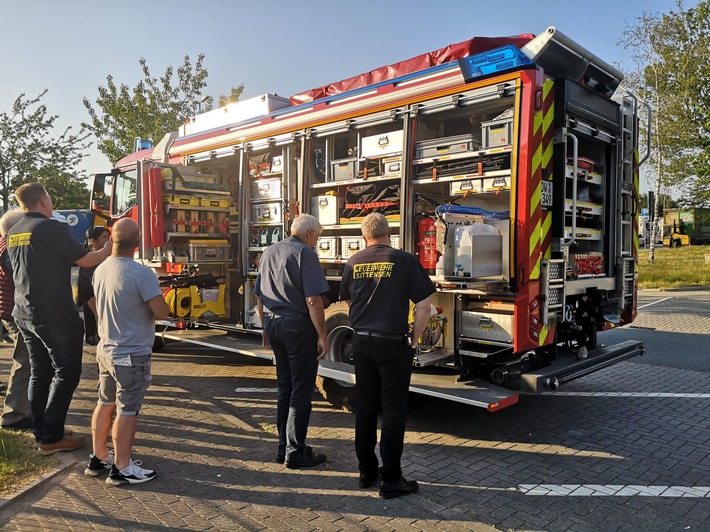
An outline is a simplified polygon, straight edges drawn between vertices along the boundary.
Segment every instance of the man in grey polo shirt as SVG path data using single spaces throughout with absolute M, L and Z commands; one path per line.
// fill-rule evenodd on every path
M 155 329 L 154 320 L 167 318 L 170 309 L 162 296 L 156 272 L 133 260 L 134 250 L 139 242 L 139 226 L 131 219 L 121 219 L 112 227 L 112 254 L 95 272 L 93 281 L 97 308 L 97 323 L 100 341 L 97 347 L 97 360 L 99 368 L 99 400 L 92 418 L 93 453 L 84 473 L 94 477 L 110 469 L 106 482 L 111 485 L 135 484 L 150 481 L 156 476 L 154 471 L 140 467 L 140 463 L 131 460 L 131 450 L 134 443 L 138 414 L 151 379 L 150 357 L 154 340 Z M 111 427 L 115 457 L 107 450 L 107 440 Z M 114 411 L 117 415 L 112 427 L 111 421 Z
M 292 469 L 316 466 L 326 461 L 326 455 L 316 453 L 305 443 L 311 411 L 311 404 L 319 360 L 328 350 L 327 330 L 325 326 L 323 296 L 329 288 L 317 255 L 313 249 L 322 230 L 322 226 L 314 216 L 302 213 L 293 220 L 290 237 L 267 248 L 262 255 L 254 291 L 257 298 L 257 309 L 263 325 L 263 346 L 273 348 L 276 362 L 278 388 L 277 421 L 279 444 L 276 461 Z

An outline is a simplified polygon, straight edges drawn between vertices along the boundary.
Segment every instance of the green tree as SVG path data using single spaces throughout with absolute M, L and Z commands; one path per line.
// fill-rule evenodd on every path
M 87 209 L 89 205 L 90 192 L 86 185 L 88 176 L 81 174 L 70 173 L 58 168 L 51 168 L 46 171 L 38 181 L 42 182 L 44 186 L 52 198 L 53 202 L 54 208 L 58 210 L 65 209 Z
M 98 139 L 97 148 L 114 163 L 127 154 L 133 152 L 135 137 L 152 138 L 156 143 L 167 133 L 178 130 L 187 118 L 194 115 L 199 108 L 212 109 L 213 97 L 202 98 L 202 92 L 207 84 L 208 71 L 203 67 L 204 54 L 200 54 L 193 66 L 189 56 L 185 55 L 183 64 L 176 69 L 171 66 L 167 67 L 164 74 L 158 78 L 153 77 L 144 58 L 139 60 L 142 69 L 143 77 L 132 89 L 124 84 L 117 86 L 112 75 L 107 75 L 107 85 L 99 87 L 95 108 L 86 96 L 83 101 L 90 116 L 90 122 L 84 124 Z
M 218 107 L 224 107 L 232 103 L 236 103 L 241 96 L 244 90 L 244 84 L 240 84 L 240 85 L 232 88 L 229 95 L 220 95 L 218 102 Z
M 710 0 L 701 0 L 695 8 L 685 9 L 681 1 L 677 2 L 676 9 L 664 14 L 644 12 L 625 32 L 623 44 L 631 50 L 636 69 L 630 77 L 631 83 L 642 98 L 652 103 L 654 110 L 652 154 L 663 185 L 680 187 L 686 200 L 697 204 L 710 204 L 710 115 L 707 111 L 710 107 L 710 53 Z
M 57 115 L 49 115 L 46 106 L 40 102 L 47 92 L 47 89 L 34 99 L 26 98 L 24 93 L 15 100 L 10 111 L 0 113 L 0 199 L 4 211 L 8 208 L 15 189 L 22 184 L 34 181 L 43 181 L 48 187 L 52 182 L 54 177 L 63 174 L 81 176 L 74 171 L 85 156 L 85 150 L 91 145 L 87 140 L 88 135 L 83 128 L 75 135 L 70 126 L 57 136 L 53 134 Z M 85 184 L 79 177 L 64 180 L 61 187 L 69 187 L 62 192 L 67 195 L 79 194 L 81 189 L 86 190 Z

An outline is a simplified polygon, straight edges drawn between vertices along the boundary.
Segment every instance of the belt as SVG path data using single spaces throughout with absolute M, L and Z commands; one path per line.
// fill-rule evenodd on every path
M 354 331 L 357 335 L 394 340 L 404 340 L 407 335 L 403 334 L 389 334 L 377 332 L 369 331 Z

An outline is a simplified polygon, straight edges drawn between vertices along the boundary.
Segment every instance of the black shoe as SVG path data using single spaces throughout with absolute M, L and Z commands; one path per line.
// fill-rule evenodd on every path
M 15 431 L 25 431 L 34 429 L 34 424 L 32 419 L 28 418 L 22 418 L 22 419 L 12 424 L 6 425 L 2 425 L 2 429 L 10 430 Z
M 417 492 L 419 488 L 417 481 L 408 481 L 401 477 L 397 482 L 388 482 L 382 481 L 380 485 L 379 496 L 386 499 L 394 498 L 411 494 Z
M 279 464 L 284 464 L 285 462 L 285 455 L 277 453 L 275 457 L 275 462 Z M 306 446 L 306 453 L 312 453 L 312 449 L 310 446 Z
M 326 461 L 326 456 L 323 454 L 319 454 L 313 453 L 313 449 L 307 446 L 305 454 L 298 456 L 293 456 L 289 459 L 284 461 L 287 468 L 294 469 L 318 466 Z
M 372 473 L 360 473 L 359 478 L 359 487 L 362 489 L 368 489 L 373 487 L 379 483 L 384 470 L 384 469 L 381 465 L 376 472 Z

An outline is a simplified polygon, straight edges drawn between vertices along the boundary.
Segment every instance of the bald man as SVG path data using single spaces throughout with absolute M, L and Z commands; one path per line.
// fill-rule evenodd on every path
M 170 310 L 162 295 L 158 279 L 154 271 L 134 261 L 134 251 L 139 242 L 139 226 L 131 219 L 121 219 L 112 227 L 112 252 L 110 257 L 96 269 L 93 282 L 96 300 L 98 329 L 100 341 L 97 347 L 97 361 L 99 368 L 98 402 L 92 417 L 93 452 L 85 471 L 85 475 L 94 476 L 109 471 L 106 483 L 112 485 L 137 484 L 152 480 L 156 475 L 155 471 L 143 468 L 131 459 L 131 451 L 135 437 L 138 415 L 151 379 L 150 357 L 155 333 L 154 320 L 167 318 Z M 107 449 L 107 440 L 112 426 L 113 454 Z M 115 412 L 115 420 L 110 423 Z

